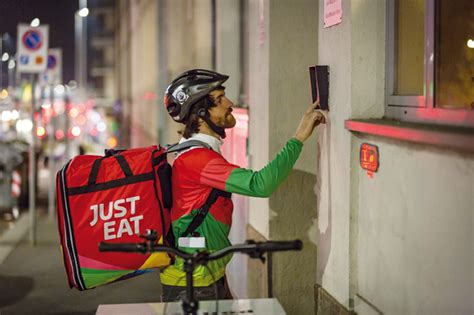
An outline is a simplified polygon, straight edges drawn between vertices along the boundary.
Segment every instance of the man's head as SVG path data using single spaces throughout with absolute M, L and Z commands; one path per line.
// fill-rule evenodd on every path
M 231 113 L 233 104 L 225 95 L 225 89 L 222 85 L 229 77 L 209 70 L 194 69 L 186 72 L 177 77 L 166 90 L 164 101 L 165 107 L 172 118 L 176 121 L 186 125 L 183 137 L 188 138 L 194 133 L 198 132 L 200 127 L 209 129 L 223 138 L 225 137 L 225 128 L 231 128 L 235 126 L 235 119 Z

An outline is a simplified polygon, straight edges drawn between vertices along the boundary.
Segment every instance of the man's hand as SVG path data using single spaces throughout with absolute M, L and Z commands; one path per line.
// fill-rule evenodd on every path
M 322 112 L 316 109 L 320 105 L 317 103 L 310 105 L 304 114 L 296 131 L 294 137 L 300 141 L 303 142 L 311 135 L 315 127 L 321 123 L 325 123 L 325 117 Z

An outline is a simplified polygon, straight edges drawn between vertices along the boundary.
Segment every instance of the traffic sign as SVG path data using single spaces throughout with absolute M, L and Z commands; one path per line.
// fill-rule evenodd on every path
M 57 61 L 56 56 L 49 54 L 48 53 L 47 66 L 47 70 L 51 70 L 55 68 L 57 64 Z
M 47 56 L 49 41 L 49 25 L 43 25 L 36 27 L 32 27 L 27 24 L 18 24 L 18 38 L 19 38 L 17 47 L 18 59 L 18 71 L 22 73 L 40 73 L 46 71 L 47 61 Z
M 34 51 L 38 50 L 42 45 L 43 44 L 43 40 L 42 35 L 39 31 L 35 30 L 28 30 L 23 34 L 22 39 L 23 45 L 28 49 Z
M 50 84 L 62 84 L 62 48 L 52 48 L 48 50 L 47 64 L 47 68 L 43 76 L 41 76 L 41 81 Z

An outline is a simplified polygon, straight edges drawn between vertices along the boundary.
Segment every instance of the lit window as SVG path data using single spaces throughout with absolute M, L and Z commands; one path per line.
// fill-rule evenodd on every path
M 387 8 L 388 12 L 387 78 L 386 97 L 386 117 L 409 121 L 435 123 L 464 126 L 474 126 L 474 49 L 470 48 L 469 42 L 474 36 L 474 0 L 389 0 Z

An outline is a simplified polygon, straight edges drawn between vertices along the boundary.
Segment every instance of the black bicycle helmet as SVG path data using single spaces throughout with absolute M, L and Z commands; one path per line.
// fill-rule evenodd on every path
M 166 90 L 164 97 L 164 104 L 170 116 L 177 122 L 186 123 L 191 107 L 199 101 L 206 97 L 211 92 L 223 84 L 230 76 L 220 74 L 213 71 L 201 69 L 194 69 L 183 73 L 173 80 Z

